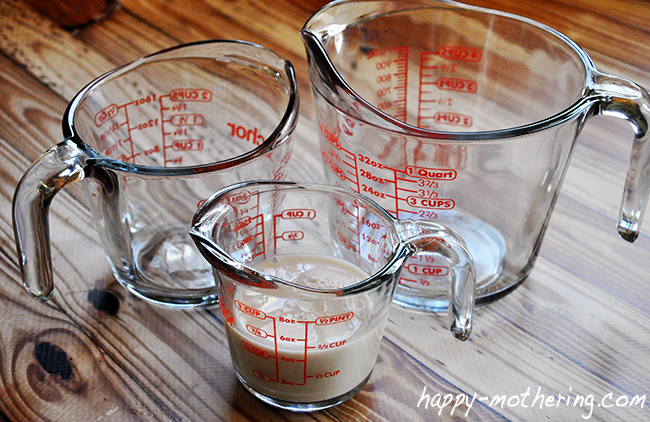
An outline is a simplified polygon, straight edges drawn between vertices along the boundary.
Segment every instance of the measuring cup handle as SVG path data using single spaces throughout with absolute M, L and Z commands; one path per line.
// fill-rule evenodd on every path
M 431 221 L 402 219 L 397 222 L 400 235 L 414 254 L 422 252 L 435 253 L 444 257 L 448 260 L 451 279 L 450 283 L 449 310 L 450 329 L 456 338 L 465 341 L 471 333 L 476 291 L 476 273 L 474 261 L 461 237 L 448 227 Z
M 53 281 L 49 229 L 49 206 L 56 193 L 69 184 L 84 178 L 84 163 L 87 156 L 71 142 L 65 141 L 48 150 L 33 163 L 18 183 L 13 200 L 13 228 L 23 283 L 29 294 L 42 302 L 47 301 L 53 290 Z
M 624 239 L 633 242 L 637 238 L 650 191 L 650 95 L 647 90 L 628 80 L 618 77 L 599 73 L 595 74 L 595 92 L 601 96 L 596 113 L 613 116 L 628 120 L 636 131 L 621 205 L 618 232 Z

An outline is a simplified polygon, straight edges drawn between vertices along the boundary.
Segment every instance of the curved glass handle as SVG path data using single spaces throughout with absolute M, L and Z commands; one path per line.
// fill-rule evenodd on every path
M 71 142 L 65 141 L 48 150 L 31 165 L 18 184 L 13 198 L 13 227 L 23 283 L 29 294 L 43 303 L 51 296 L 53 289 L 49 227 L 49 206 L 56 193 L 69 184 L 84 178 L 84 164 L 87 156 Z
M 597 112 L 604 115 L 610 115 L 628 120 L 636 131 L 621 205 L 618 228 L 618 232 L 626 241 L 633 242 L 637 238 L 650 191 L 650 95 L 647 90 L 628 80 L 619 77 L 599 73 L 595 75 L 595 92 L 604 97 Z
M 435 253 L 444 257 L 448 260 L 451 279 L 449 297 L 449 311 L 450 329 L 457 339 L 464 341 L 469 337 L 472 327 L 476 290 L 476 273 L 474 261 L 461 237 L 452 230 L 440 224 L 424 220 L 413 220 L 406 219 L 396 221 L 401 239 L 411 250 L 413 254 L 422 252 Z

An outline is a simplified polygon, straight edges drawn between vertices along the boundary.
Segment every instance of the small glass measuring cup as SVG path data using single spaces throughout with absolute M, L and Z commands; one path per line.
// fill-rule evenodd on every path
M 215 40 L 182 45 L 152 54 L 97 78 L 72 99 L 63 118 L 64 141 L 44 153 L 27 171 L 17 187 L 14 199 L 13 221 L 24 286 L 32 296 L 44 302 L 53 291 L 48 218 L 49 205 L 55 194 L 71 183 L 85 179 L 93 217 L 111 268 L 119 282 L 136 295 L 152 302 L 174 306 L 197 306 L 216 302 L 218 297 L 211 268 L 199 254 L 187 232 L 187 227 L 201 200 L 222 187 L 239 181 L 261 177 L 280 179 L 285 177 L 285 165 L 291 155 L 291 138 L 298 114 L 298 95 L 293 66 L 262 46 L 236 41 Z
M 395 217 L 425 219 L 449 225 L 465 240 L 477 266 L 477 304 L 486 304 L 515 289 L 531 272 L 578 135 L 589 118 L 600 113 L 629 120 L 636 133 L 622 204 L 618 230 L 622 237 L 632 242 L 638 235 L 650 188 L 650 94 L 633 82 L 598 72 L 586 53 L 565 36 L 541 24 L 522 17 L 448 1 L 424 0 L 343 0 L 330 3 L 310 18 L 301 32 L 309 58 L 309 70 L 319 123 L 321 152 L 328 181 L 372 197 Z M 427 309 L 445 308 L 447 270 L 436 256 L 422 253 L 405 268 L 395 300 L 406 306 Z
M 450 290 L 450 328 L 457 338 L 465 341 L 471 332 L 475 278 L 473 262 L 461 239 L 451 230 L 433 222 L 395 219 L 370 199 L 343 188 L 286 182 L 250 181 L 225 188 L 206 201 L 197 212 L 191 224 L 190 234 L 207 260 L 214 266 L 219 288 L 220 304 L 225 322 L 233 362 L 239 378 L 245 387 L 260 399 L 277 406 L 300 411 L 316 410 L 335 405 L 351 397 L 365 385 L 374 366 L 399 273 L 407 257 L 421 250 L 435 251 L 447 259 L 453 275 Z

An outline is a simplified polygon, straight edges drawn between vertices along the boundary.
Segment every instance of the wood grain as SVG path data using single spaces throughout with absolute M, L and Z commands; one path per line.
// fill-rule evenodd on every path
M 298 33 L 303 24 L 326 1 L 126 0 L 106 19 L 71 33 L 57 27 L 17 0 L 1 0 L 0 9 L 0 237 L 0 421 L 260 421 L 293 420 L 341 421 L 522 420 L 583 420 L 588 409 L 567 405 L 522 407 L 477 402 L 470 408 L 425 408 L 422 395 L 517 397 L 529 390 L 532 396 L 592 395 L 597 401 L 611 393 L 613 398 L 650 395 L 650 294 L 643 288 L 650 280 L 650 238 L 647 228 L 633 245 L 622 241 L 614 231 L 633 134 L 627 123 L 611 118 L 592 118 L 581 134 L 535 268 L 528 280 L 510 296 L 477 311 L 475 331 L 469 343 L 456 342 L 448 332 L 446 315 L 423 314 L 393 306 L 375 370 L 368 385 L 352 400 L 325 411 L 301 415 L 271 408 L 253 397 L 238 383 L 231 364 L 219 308 L 194 311 L 169 310 L 144 303 L 119 286 L 109 270 L 80 184 L 65 190 L 52 202 L 51 223 L 56 289 L 54 300 L 42 305 L 27 297 L 21 286 L 11 224 L 11 202 L 15 186 L 28 165 L 46 149 L 61 140 L 61 116 L 70 98 L 85 84 L 103 72 L 154 51 L 181 43 L 212 38 L 241 39 L 262 44 L 289 60 L 296 66 L 303 105 L 289 172 L 297 180 L 322 181 L 315 126 L 305 55 Z M 643 1 L 559 1 L 471 0 L 472 4 L 518 13 L 547 24 L 569 35 L 589 52 L 600 69 L 650 86 L 650 3 Z M 650 421 L 650 404 L 644 407 L 594 407 L 590 420 Z

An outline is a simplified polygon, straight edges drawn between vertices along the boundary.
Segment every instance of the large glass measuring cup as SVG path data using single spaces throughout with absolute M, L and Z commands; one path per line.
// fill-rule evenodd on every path
M 532 269 L 576 139 L 587 119 L 596 114 L 610 115 L 629 120 L 636 134 L 624 193 L 618 230 L 622 237 L 632 242 L 637 236 L 648 197 L 650 170 L 650 96 L 646 90 L 629 81 L 598 72 L 586 53 L 565 36 L 541 24 L 524 18 L 449 1 L 423 0 L 343 0 L 330 3 L 310 18 L 301 32 L 308 54 L 310 75 L 319 123 L 321 152 L 329 182 L 369 195 L 398 218 L 428 219 L 452 226 L 466 242 L 477 266 L 477 304 L 487 303 L 514 289 Z M 395 299 L 404 305 L 428 309 L 445 308 L 447 268 L 435 255 L 421 254 L 405 268 Z
M 63 120 L 64 141 L 43 154 L 24 175 L 16 190 L 14 201 L 14 228 L 24 284 L 30 294 L 44 302 L 53 291 L 48 219 L 49 205 L 54 195 L 70 183 L 85 179 L 93 217 L 111 267 L 118 281 L 136 295 L 153 302 L 175 306 L 204 305 L 218 300 L 211 269 L 196 249 L 187 232 L 188 225 L 201 200 L 223 187 L 239 181 L 262 177 L 282 179 L 291 151 L 291 137 L 298 114 L 297 88 L 292 65 L 265 48 L 247 43 L 232 41 L 211 41 L 183 45 L 153 54 L 110 72 L 94 80 L 71 101 Z
M 295 410 L 315 410 L 335 405 L 351 397 L 365 385 L 373 369 L 399 273 L 407 257 L 420 250 L 435 251 L 448 260 L 453 276 L 450 293 L 450 328 L 457 338 L 465 340 L 470 333 L 473 313 L 475 276 L 473 263 L 462 241 L 451 230 L 432 222 L 395 219 L 372 201 L 347 189 L 327 186 L 262 181 L 242 183 L 223 189 L 205 202 L 193 218 L 190 232 L 206 259 L 214 266 L 219 288 L 220 301 L 234 366 L 243 385 L 256 396 L 274 405 Z

